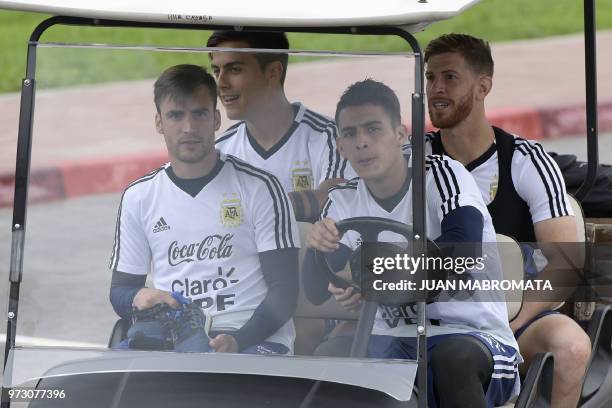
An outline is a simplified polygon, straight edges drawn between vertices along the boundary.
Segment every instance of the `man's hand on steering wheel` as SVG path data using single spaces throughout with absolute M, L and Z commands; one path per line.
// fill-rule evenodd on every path
M 337 228 L 334 220 L 330 218 L 325 218 L 322 220 L 316 222 L 310 230 L 308 235 L 307 242 L 307 247 L 324 252 L 333 252 L 339 248 L 339 242 L 341 237 Z

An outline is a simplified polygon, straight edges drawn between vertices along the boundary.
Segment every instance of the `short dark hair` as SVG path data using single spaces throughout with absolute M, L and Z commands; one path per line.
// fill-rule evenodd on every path
M 431 41 L 425 49 L 424 54 L 425 62 L 428 62 L 429 58 L 435 55 L 446 53 L 458 53 L 463 57 L 470 68 L 477 74 L 484 74 L 492 77 L 494 72 L 494 64 L 489 43 L 485 40 L 464 34 L 451 33 L 439 37 Z
M 208 73 L 204 67 L 190 64 L 181 64 L 170 67 L 163 72 L 156 81 L 154 85 L 154 100 L 158 112 L 160 112 L 160 104 L 165 97 L 179 98 L 191 95 L 201 86 L 206 87 L 210 93 L 215 109 L 217 102 L 217 87 L 214 78 Z
M 289 49 L 289 43 L 286 34 L 282 32 L 237 31 L 231 31 L 215 31 L 208 40 L 206 46 L 209 47 L 218 47 L 221 43 L 233 41 L 241 41 L 247 43 L 249 48 L 268 49 Z M 279 61 L 283 67 L 283 71 L 281 77 L 281 85 L 284 85 L 288 62 L 288 54 L 284 53 L 253 53 L 259 64 L 262 70 L 270 63 L 275 61 Z
M 335 115 L 335 119 L 337 124 L 341 110 L 353 106 L 359 106 L 369 104 L 381 107 L 387 114 L 390 118 L 393 126 L 401 125 L 401 117 L 400 104 L 396 94 L 393 90 L 383 83 L 369 78 L 362 81 L 357 82 L 351 85 L 345 90 L 337 104 Z

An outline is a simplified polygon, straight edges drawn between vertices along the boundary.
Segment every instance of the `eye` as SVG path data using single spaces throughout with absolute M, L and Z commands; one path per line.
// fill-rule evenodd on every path
M 351 138 L 355 137 L 356 133 L 355 130 L 349 129 L 348 130 L 344 130 L 341 132 L 341 136 L 344 138 Z
M 231 73 L 234 74 L 238 74 L 242 72 L 242 71 L 241 67 L 237 66 L 232 66 L 230 70 Z
M 372 126 L 368 126 L 367 129 L 368 133 L 372 134 L 380 131 L 380 127 L 379 126 L 375 126 L 371 125 Z
M 193 112 L 193 116 L 197 118 L 204 119 L 205 119 L 209 116 L 209 112 L 206 110 L 197 110 Z
M 217 67 L 213 67 L 212 72 L 213 70 L 213 76 L 217 79 L 218 79 L 220 71 L 221 70 Z
M 172 120 L 179 120 L 183 118 L 184 114 L 184 112 L 176 111 L 170 111 L 172 112 L 168 112 L 167 117 Z
M 447 80 L 456 80 L 458 78 L 456 74 L 450 73 L 448 74 L 446 74 L 445 77 Z

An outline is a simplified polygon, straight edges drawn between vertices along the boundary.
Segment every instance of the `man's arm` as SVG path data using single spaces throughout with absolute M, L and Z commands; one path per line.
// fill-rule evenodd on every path
M 127 319 L 131 318 L 133 309 L 144 310 L 164 302 L 174 308 L 178 308 L 178 302 L 173 298 L 169 292 L 145 287 L 146 275 L 136 275 L 117 271 L 113 271 L 109 296 L 111 304 L 116 313 L 122 318 Z
M 571 275 L 567 269 L 568 263 L 559 250 L 552 250 L 551 243 L 574 243 L 578 241 L 576 224 L 574 216 L 564 216 L 541 221 L 534 224 L 534 228 L 536 239 L 548 261 L 548 265 L 538 274 L 538 279 L 549 280 L 555 289 L 565 286 L 575 286 L 579 281 L 579 277 Z M 539 313 L 556 308 L 561 303 L 557 301 L 525 301 L 518 316 L 511 323 L 511 327 L 514 331 L 525 324 Z M 582 256 L 576 244 L 561 244 L 560 250 L 564 251 L 567 258 L 579 265 L 583 264 Z M 538 292 L 528 291 L 523 295 L 528 299 L 538 299 Z
M 318 189 L 292 192 L 288 194 L 292 204 L 297 222 L 315 222 L 319 217 L 322 206 L 325 204 L 328 196 L 328 189 L 347 180 L 339 178 L 324 180 L 320 185 Z
M 512 175 L 515 188 L 521 198 L 528 204 L 538 245 L 548 260 L 546 268 L 540 272 L 537 279 L 550 279 L 557 299 L 565 298 L 556 290 L 568 284 L 567 279 L 573 279 L 574 285 L 578 282 L 566 269 L 567 263 L 558 250 L 552 250 L 555 244 L 572 253 L 568 253 L 571 260 L 577 260 L 581 257 L 576 244 L 560 244 L 577 242 L 577 229 L 561 172 L 554 160 L 547 154 L 539 143 L 530 141 L 517 140 L 517 149 L 514 154 L 512 165 Z M 514 331 L 542 311 L 554 309 L 561 302 L 557 301 L 530 302 L 525 301 L 519 314 L 510 325 Z M 528 291 L 524 293 L 524 298 L 538 299 L 538 293 Z M 543 299 L 540 293 L 539 299 Z
M 113 271 L 109 296 L 111 304 L 116 313 L 122 318 L 126 319 L 131 317 L 134 298 L 139 290 L 145 287 L 146 275 L 135 275 L 118 271 Z
M 328 189 L 349 179 L 357 176 L 346 159 L 341 156 L 336 145 L 337 133 L 337 129 L 334 121 L 329 121 L 324 130 L 325 138 L 312 138 L 313 141 L 309 148 L 312 161 L 312 166 L 314 181 L 319 184 L 317 189 L 289 193 L 297 221 L 308 222 L 314 223 L 319 219 L 320 211 L 328 197 Z
M 280 329 L 293 315 L 297 306 L 298 290 L 298 248 L 288 248 L 268 251 L 259 254 L 263 276 L 267 286 L 267 293 L 248 321 L 237 331 L 231 334 L 236 340 L 238 347 L 238 352 L 252 345 L 260 343 Z

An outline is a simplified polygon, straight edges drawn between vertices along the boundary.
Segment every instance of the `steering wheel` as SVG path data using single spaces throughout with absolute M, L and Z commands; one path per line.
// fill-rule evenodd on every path
M 350 259 L 352 281 L 347 280 L 336 274 L 330 266 L 323 252 L 315 250 L 315 259 L 318 266 L 322 267 L 330 282 L 341 288 L 353 287 L 355 292 L 365 288 L 363 295 L 366 300 L 372 300 L 382 304 L 404 304 L 419 301 L 433 302 L 441 290 L 431 290 L 426 292 L 417 290 L 385 291 L 376 291 L 372 289 L 372 284 L 375 279 L 384 279 L 386 273 L 388 278 L 393 274 L 387 272 L 377 275 L 372 272 L 372 260 L 374 256 L 381 257 L 393 257 L 397 254 L 404 254 L 405 250 L 389 243 L 383 243 L 373 246 L 363 246 L 358 250 L 354 251 Z M 360 234 L 363 243 L 371 243 L 378 242 L 378 235 L 385 230 L 404 236 L 409 243 L 413 240 L 413 231 L 409 225 L 385 218 L 365 216 L 345 219 L 335 224 L 341 236 L 348 231 L 354 231 Z M 423 273 L 423 268 L 419 268 L 414 274 L 410 275 L 404 272 L 394 274 L 398 280 L 402 276 L 415 282 L 416 288 L 421 288 L 420 280 L 424 279 L 433 280 L 445 280 L 448 275 L 447 271 L 435 269 L 427 271 L 427 276 Z M 427 240 L 425 255 L 430 256 L 441 256 L 441 251 L 433 241 Z M 359 262 L 364 255 L 367 262 Z M 361 270 L 363 266 L 367 267 L 365 271 Z M 361 250 L 365 250 L 364 254 Z

